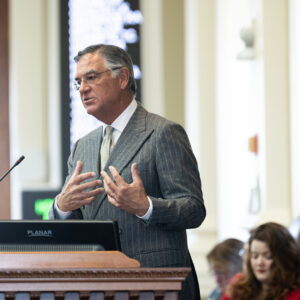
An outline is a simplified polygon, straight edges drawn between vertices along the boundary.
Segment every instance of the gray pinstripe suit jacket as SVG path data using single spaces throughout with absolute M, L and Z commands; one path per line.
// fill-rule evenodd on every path
M 125 254 L 140 261 L 142 267 L 191 267 L 192 263 L 187 246 L 186 229 L 198 227 L 204 220 L 206 213 L 202 195 L 201 183 L 196 160 L 192 152 L 186 133 L 182 127 L 157 115 L 149 113 L 139 104 L 136 110 L 114 147 L 106 165 L 105 170 L 109 172 L 108 166 L 113 165 L 127 183 L 131 183 L 132 179 L 130 167 L 132 163 L 136 162 L 147 194 L 153 202 L 153 210 L 151 218 L 146 222 L 127 212 L 115 207 L 109 203 L 105 194 L 99 195 L 92 203 L 73 212 L 69 218 L 97 219 L 104 220 L 114 219 L 118 221 L 122 249 Z M 83 162 L 83 172 L 94 171 L 99 177 L 99 151 L 102 140 L 102 126 L 79 140 L 75 145 L 68 161 L 69 173 L 66 183 L 72 174 L 78 159 Z M 184 284 L 180 299 L 198 299 L 194 294 L 197 284 L 194 271 L 188 277 Z M 49 213 L 49 218 L 56 218 L 53 206 Z

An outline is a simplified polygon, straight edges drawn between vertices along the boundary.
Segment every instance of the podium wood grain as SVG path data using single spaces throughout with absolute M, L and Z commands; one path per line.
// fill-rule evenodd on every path
M 117 251 L 83 251 L 75 252 L 68 252 L 0 252 L 0 269 L 17 269 L 21 270 L 31 268 L 45 269 L 49 268 L 53 269 L 80 268 L 135 268 L 140 267 L 140 263 L 136 260 L 130 258 L 121 252 Z

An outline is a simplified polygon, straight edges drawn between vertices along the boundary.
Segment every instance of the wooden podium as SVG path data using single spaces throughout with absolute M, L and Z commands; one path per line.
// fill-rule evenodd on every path
M 139 262 L 118 251 L 106 251 L 104 252 L 0 252 L 0 299 L 22 299 L 61 299 L 88 299 L 92 300 L 101 299 L 105 300 L 120 299 L 148 299 L 163 299 L 167 300 L 178 299 L 178 293 L 181 289 L 182 283 L 187 276 L 190 270 L 189 268 L 141 268 Z

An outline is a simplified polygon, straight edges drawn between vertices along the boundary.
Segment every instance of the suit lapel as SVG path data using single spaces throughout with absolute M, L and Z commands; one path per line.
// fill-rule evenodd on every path
M 146 116 L 147 112 L 139 105 L 128 123 L 117 142 L 110 156 L 106 166 L 113 165 L 118 171 L 121 174 L 123 170 L 128 164 L 136 154 L 137 152 L 142 146 L 147 139 L 151 134 L 153 130 L 147 130 L 146 123 Z
M 95 172 L 97 177 L 101 176 L 100 175 L 100 169 L 99 171 L 100 163 L 100 147 L 103 137 L 103 129 L 101 125 L 100 127 L 93 131 L 90 135 L 85 145 L 84 154 L 84 162 L 82 174 L 84 172 Z
M 83 163 L 84 161 L 82 173 L 87 172 L 95 172 L 97 178 L 101 177 L 100 176 L 100 147 L 103 137 L 103 128 L 101 125 L 100 127 L 93 131 L 89 136 L 89 137 L 84 146 L 84 154 Z M 83 214 L 87 215 L 91 218 L 92 214 L 95 209 L 97 209 L 98 197 L 89 205 L 85 206 L 85 208 L 86 212 L 82 211 Z M 103 194 L 99 196 L 104 199 L 106 195 L 104 192 Z

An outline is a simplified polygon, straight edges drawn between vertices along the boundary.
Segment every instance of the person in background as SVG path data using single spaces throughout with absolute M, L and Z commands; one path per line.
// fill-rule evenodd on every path
M 198 281 L 188 247 L 186 229 L 199 227 L 206 215 L 198 166 L 185 130 L 180 125 L 145 110 L 135 98 L 136 92 L 136 83 L 134 78 L 132 61 L 128 53 L 121 48 L 113 45 L 98 44 L 90 46 L 79 52 L 74 59 L 77 64 L 73 87 L 80 95 L 84 107 L 88 113 L 101 121 L 100 126 L 76 142 L 68 161 L 68 175 L 61 193 L 57 196 L 49 212 L 49 219 L 117 220 L 119 226 L 122 251 L 128 256 L 139 261 L 142 267 L 188 267 L 192 269 L 183 285 L 178 299 L 200 299 Z
M 241 240 L 230 238 L 221 242 L 214 246 L 212 250 L 207 254 L 207 260 L 214 277 L 217 286 L 208 297 L 208 300 L 219 300 L 224 293 L 230 281 L 235 274 L 242 271 L 243 260 L 242 257 L 244 244 Z
M 234 278 L 225 294 L 221 299 L 226 300 L 300 300 L 300 250 L 295 240 L 289 232 L 287 228 L 279 224 L 273 222 L 269 222 L 259 226 L 251 232 L 248 244 L 249 246 L 245 253 L 245 260 L 244 269 L 242 275 Z

